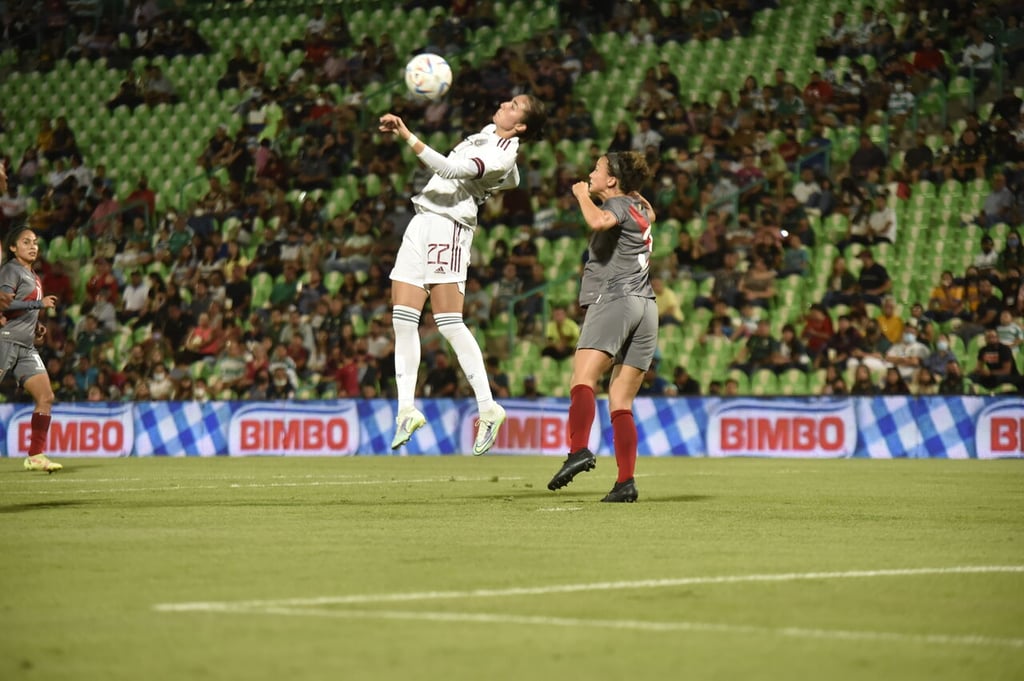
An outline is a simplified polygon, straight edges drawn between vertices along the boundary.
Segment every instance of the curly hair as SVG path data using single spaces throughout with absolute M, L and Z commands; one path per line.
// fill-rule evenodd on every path
M 633 151 L 626 152 L 613 152 L 607 154 L 609 174 L 618 180 L 621 190 L 626 194 L 639 190 L 648 179 L 650 175 L 650 171 L 643 154 Z

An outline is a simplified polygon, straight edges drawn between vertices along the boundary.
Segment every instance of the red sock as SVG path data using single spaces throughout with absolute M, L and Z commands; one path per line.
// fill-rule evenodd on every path
M 618 471 L 617 482 L 624 482 L 634 477 L 635 466 L 637 455 L 638 434 L 631 410 L 617 410 L 611 413 L 611 417 L 613 432 L 613 443 Z
M 51 418 L 50 414 L 44 414 L 36 412 L 32 414 L 31 423 L 31 432 L 30 445 L 28 455 L 31 456 L 43 453 L 46 443 L 47 436 Z
M 576 385 L 571 389 L 570 394 L 571 401 L 568 414 L 570 446 L 570 452 L 575 452 L 588 447 L 590 435 L 596 412 L 596 398 L 593 389 L 586 385 Z

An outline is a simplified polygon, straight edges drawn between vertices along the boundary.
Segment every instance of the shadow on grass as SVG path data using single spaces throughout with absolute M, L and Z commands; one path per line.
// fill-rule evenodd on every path
M 462 497 L 467 499 L 505 501 L 528 500 L 542 499 L 555 502 L 560 501 L 599 501 L 604 494 L 587 491 L 560 491 L 554 492 L 543 489 L 528 489 L 499 494 L 480 495 L 469 497 Z M 640 503 L 647 503 L 679 502 L 686 503 L 700 502 L 710 500 L 715 497 L 708 495 L 647 496 L 641 492 Z
M 70 508 L 85 505 L 85 502 L 79 501 L 64 500 L 62 501 L 51 501 L 9 505 L 0 505 L 0 514 L 12 514 L 36 511 L 41 510 L 50 510 L 62 508 Z

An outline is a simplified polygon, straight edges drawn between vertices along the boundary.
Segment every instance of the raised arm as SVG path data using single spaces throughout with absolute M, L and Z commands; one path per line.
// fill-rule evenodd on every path
M 446 179 L 477 179 L 482 177 L 486 169 L 484 162 L 481 158 L 453 159 L 444 156 L 421 141 L 408 129 L 400 117 L 390 113 L 381 116 L 379 128 L 381 132 L 394 134 L 407 143 L 420 160 L 430 169 L 438 175 Z

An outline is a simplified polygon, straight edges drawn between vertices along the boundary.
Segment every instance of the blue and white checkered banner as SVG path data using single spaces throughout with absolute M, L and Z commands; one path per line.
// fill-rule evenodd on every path
M 633 407 L 638 433 L 638 454 L 648 456 L 854 457 L 869 458 L 991 458 L 1024 457 L 1024 401 L 1017 397 L 745 398 L 637 398 Z M 396 404 L 387 400 L 333 400 L 329 401 L 88 403 L 58 404 L 54 408 L 45 451 L 57 458 L 83 456 L 358 455 L 391 454 L 390 443 L 395 428 Z M 568 398 L 503 401 L 508 417 L 491 452 L 498 454 L 535 454 L 563 456 L 569 451 Z M 471 452 L 478 416 L 475 400 L 418 400 L 417 405 L 428 421 L 397 454 L 403 455 L 451 455 Z M 24 456 L 31 436 L 31 404 L 0 404 L 0 442 L 3 456 Z M 592 451 L 605 457 L 614 454 L 608 401 L 601 399 L 589 440 Z

